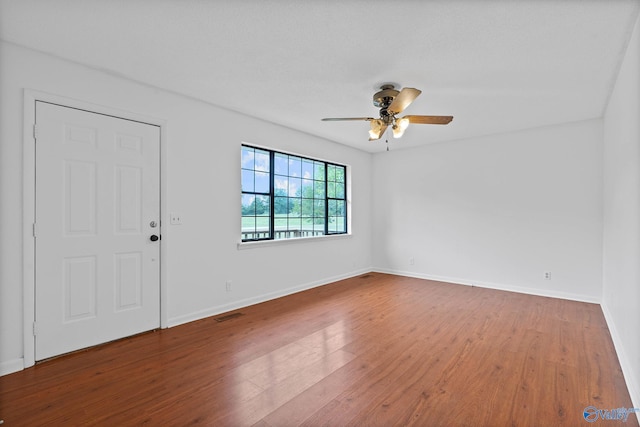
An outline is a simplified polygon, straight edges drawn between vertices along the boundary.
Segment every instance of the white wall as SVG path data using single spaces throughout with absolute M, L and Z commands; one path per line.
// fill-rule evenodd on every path
M 640 19 L 636 25 L 610 101 L 604 118 L 604 232 L 602 304 L 635 407 L 640 407 L 640 318 Z
M 0 49 L 0 374 L 22 369 L 23 359 L 22 197 L 23 89 L 37 90 L 111 108 L 154 117 L 166 123 L 163 143 L 166 147 L 165 190 L 163 221 L 163 244 L 168 302 L 166 317 L 168 324 L 173 325 L 359 273 L 371 269 L 370 247 L 371 155 L 351 148 L 130 81 L 2 42 Z M 240 219 L 240 145 L 243 141 L 346 164 L 352 167 L 352 191 L 356 196 L 352 202 L 353 237 L 238 250 Z M 183 225 L 168 226 L 169 211 L 182 214 Z M 225 292 L 226 280 L 233 280 L 232 292 Z
M 374 265 L 379 270 L 460 283 L 589 301 L 599 301 L 601 294 L 601 255 L 602 121 L 588 121 L 427 146 L 417 149 L 384 152 L 374 156 Z M 551 271 L 551 280 L 545 280 L 542 273 Z

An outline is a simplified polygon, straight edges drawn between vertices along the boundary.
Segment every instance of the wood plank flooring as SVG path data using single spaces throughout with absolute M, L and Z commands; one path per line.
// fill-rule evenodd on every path
M 0 377 L 0 417 L 6 426 L 148 425 L 153 426 L 406 426 L 588 426 L 582 415 L 588 405 L 601 409 L 632 408 L 631 402 L 601 309 L 596 305 L 382 274 L 370 273 L 236 311 L 243 314 L 220 323 L 213 318 L 136 336 L 44 362 L 18 373 Z M 599 420 L 592 425 L 639 426 L 633 414 L 626 422 Z

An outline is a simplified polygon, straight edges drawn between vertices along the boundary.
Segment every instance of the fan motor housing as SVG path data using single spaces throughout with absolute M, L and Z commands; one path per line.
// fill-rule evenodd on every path
M 381 90 L 373 95 L 373 102 L 374 106 L 381 108 L 385 108 L 389 106 L 393 101 L 400 91 L 395 90 L 393 85 L 387 84 L 380 87 Z

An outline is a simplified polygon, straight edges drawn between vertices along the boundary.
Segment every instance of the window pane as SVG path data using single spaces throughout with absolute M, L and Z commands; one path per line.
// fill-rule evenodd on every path
M 322 232 L 322 234 L 324 234 L 325 222 L 324 218 L 316 218 L 314 221 L 314 231 L 318 232 Z
M 335 201 L 335 215 L 342 216 L 344 216 L 345 212 L 345 202 L 343 201 Z
M 247 195 L 243 194 L 242 197 L 242 215 L 245 216 L 254 216 L 255 214 L 255 206 L 254 202 L 255 196 L 253 195 Z
M 300 215 L 300 203 L 301 199 L 297 198 L 289 198 L 289 208 L 288 212 L 290 217 L 299 217 Z
M 288 156 L 284 154 L 276 153 L 275 156 L 275 160 L 274 164 L 275 172 L 273 173 L 280 175 L 288 175 Z
M 336 214 L 336 200 L 328 200 L 328 215 L 331 216 L 335 216 Z
M 288 227 L 290 231 L 299 231 L 302 229 L 302 225 L 301 218 L 291 218 L 290 216 L 288 223 Z
M 256 230 L 259 231 L 265 232 L 270 234 L 271 230 L 271 221 L 270 216 L 257 216 L 256 219 Z M 268 236 L 263 236 L 266 237 L 271 237 L 270 235 Z
M 336 227 L 335 231 L 338 232 L 345 232 L 345 217 L 340 216 L 335 218 L 336 220 Z
M 324 163 L 316 162 L 315 163 L 314 179 L 324 181 L 325 179 L 325 168 Z
M 315 198 L 324 199 L 325 197 L 325 182 L 318 181 L 314 181 L 314 192 Z
M 314 212 L 314 203 L 313 199 L 302 199 L 301 202 L 301 215 L 304 217 L 312 217 Z
M 301 169 L 302 167 L 302 163 L 301 158 L 292 156 L 289 156 L 289 176 L 296 177 L 301 177 L 302 173 Z
M 327 181 L 335 181 L 335 175 L 336 167 L 333 165 L 328 165 L 327 172 Z
M 242 220 L 242 232 L 254 232 L 255 230 L 255 217 L 244 217 L 243 215 Z
M 318 218 L 324 218 L 325 214 L 325 201 L 323 200 L 315 200 L 314 205 L 314 216 Z
M 255 170 L 259 171 L 270 172 L 270 154 L 268 151 L 260 150 L 255 149 Z
M 258 216 L 270 216 L 270 196 L 255 196 L 255 214 Z
M 260 216 L 255 218 L 256 224 L 256 231 L 264 232 L 268 232 L 270 228 L 270 224 L 269 217 Z
M 336 182 L 343 183 L 345 182 L 344 177 L 345 179 L 345 168 L 343 167 L 336 167 L 335 178 Z
M 288 208 L 288 198 L 286 197 L 275 197 L 274 200 L 274 214 L 277 215 L 287 215 L 289 211 Z
M 302 187 L 301 196 L 305 198 L 312 198 L 314 197 L 313 188 L 313 181 L 309 179 L 303 179 L 302 182 Z
M 335 182 L 327 182 L 327 197 L 331 198 L 335 198 L 336 196 L 336 186 Z
M 301 178 L 296 178 L 290 177 L 289 180 L 289 191 L 288 193 L 289 197 L 299 197 L 301 196 L 302 186 L 302 182 Z
M 276 217 L 274 221 L 275 225 L 275 230 L 278 231 L 282 230 L 286 230 L 288 221 L 286 217 Z
M 245 190 L 248 191 L 253 191 L 261 193 L 270 193 L 270 176 L 268 172 L 255 172 L 255 190 Z M 243 191 L 245 191 L 244 189 L 243 187 Z
M 314 226 L 313 221 L 311 218 L 302 218 L 302 230 L 307 231 L 312 231 L 314 230 Z
M 255 174 L 253 170 L 250 170 L 242 169 L 241 181 L 242 187 L 242 191 L 245 192 L 251 192 L 255 191 L 254 188 L 254 176 Z
M 254 159 L 254 155 L 255 151 L 253 148 L 243 146 L 242 148 L 241 155 L 241 168 L 250 169 L 255 169 Z
M 288 178 L 283 176 L 276 175 L 274 179 L 275 194 L 278 195 L 287 195 L 288 193 L 288 186 L 289 188 Z
M 314 175 L 314 162 L 310 160 L 304 159 L 302 162 L 302 177 L 308 179 L 313 179 Z

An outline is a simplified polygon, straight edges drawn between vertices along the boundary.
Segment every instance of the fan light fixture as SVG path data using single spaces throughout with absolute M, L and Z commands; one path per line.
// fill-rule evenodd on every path
M 382 130 L 382 121 L 380 120 L 371 120 L 371 127 L 369 131 L 369 134 L 370 138 L 374 139 L 378 139 L 380 137 Z
M 394 125 L 392 126 L 393 134 L 394 138 L 399 138 L 401 137 L 408 126 L 410 122 L 408 118 L 406 117 L 402 117 L 404 118 L 396 119 Z

